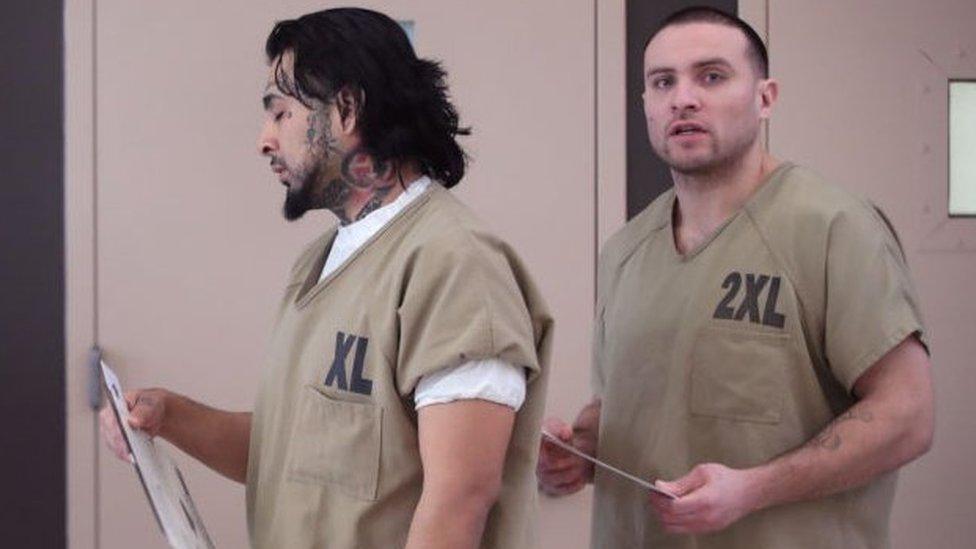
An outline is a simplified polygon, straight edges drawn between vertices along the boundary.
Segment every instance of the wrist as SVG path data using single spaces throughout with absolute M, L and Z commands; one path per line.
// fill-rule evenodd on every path
M 160 411 L 158 435 L 164 439 L 171 442 L 172 433 L 170 428 L 173 405 L 175 404 L 172 392 L 162 388 L 152 388 L 155 397 L 159 399 L 160 405 Z
M 747 487 L 750 512 L 760 511 L 776 504 L 775 497 L 776 480 L 777 476 L 774 465 L 768 463 L 746 470 L 748 477 Z
M 752 468 L 744 470 L 746 477 L 746 483 L 747 505 L 750 513 L 764 509 L 773 505 L 772 492 L 775 474 L 769 464 L 765 464 Z

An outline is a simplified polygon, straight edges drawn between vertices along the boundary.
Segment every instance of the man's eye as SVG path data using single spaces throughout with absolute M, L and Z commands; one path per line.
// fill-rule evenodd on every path
M 721 81 L 725 79 L 725 75 L 721 73 L 712 71 L 714 72 L 708 72 L 704 74 L 703 79 L 706 83 L 715 83 Z
M 673 84 L 673 79 L 669 77 L 664 77 L 660 78 L 652 80 L 652 87 L 656 89 L 665 89 L 669 87 Z
M 274 119 L 276 122 L 281 120 L 284 116 L 284 112 L 283 111 L 274 115 Z

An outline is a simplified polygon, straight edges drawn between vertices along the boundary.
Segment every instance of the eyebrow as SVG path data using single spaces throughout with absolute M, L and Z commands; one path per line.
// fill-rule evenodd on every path
M 273 100 L 279 100 L 283 99 L 279 94 L 273 93 L 268 93 L 263 96 L 262 101 L 263 106 L 265 110 L 269 110 L 271 108 Z
M 721 66 L 729 69 L 733 69 L 731 63 L 725 59 L 720 57 L 714 57 L 695 62 L 692 66 L 693 68 L 698 69 L 709 66 Z M 672 73 L 677 71 L 673 68 L 669 67 L 653 67 L 645 73 L 645 78 L 648 78 L 656 74 L 663 73 Z

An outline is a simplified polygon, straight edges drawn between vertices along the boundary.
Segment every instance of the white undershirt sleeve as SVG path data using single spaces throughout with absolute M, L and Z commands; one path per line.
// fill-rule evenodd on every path
M 518 411 L 525 400 L 526 384 L 524 369 L 497 359 L 487 359 L 467 362 L 457 366 L 443 369 L 422 377 L 416 387 L 414 396 L 415 406 L 417 410 L 425 406 L 462 400 L 480 399 L 504 405 Z
M 428 405 L 462 400 L 481 399 L 504 405 L 518 411 L 524 402 L 526 390 L 525 369 L 496 359 L 487 359 L 467 362 L 455 367 L 446 368 L 423 377 L 418 383 L 414 393 L 415 408 L 419 409 Z M 413 182 L 395 201 L 372 212 L 363 219 L 339 228 L 328 257 L 320 275 L 320 281 L 330 275 L 391 220 L 400 211 L 425 191 L 433 182 L 425 176 Z

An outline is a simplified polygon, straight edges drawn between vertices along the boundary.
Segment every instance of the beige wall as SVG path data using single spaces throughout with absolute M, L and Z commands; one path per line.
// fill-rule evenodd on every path
M 770 3 L 769 28 L 772 72 L 782 82 L 781 99 L 769 128 L 772 153 L 807 164 L 833 180 L 873 199 L 887 212 L 898 229 L 916 282 L 931 338 L 937 405 L 936 445 L 929 454 L 903 471 L 892 517 L 894 547 L 973 547 L 969 530 L 976 510 L 971 491 L 976 479 L 971 463 L 976 453 L 976 409 L 971 395 L 976 391 L 976 376 L 972 376 L 971 359 L 976 353 L 976 295 L 971 282 L 976 279 L 976 220 L 947 218 L 947 78 L 976 77 L 976 4 L 970 0 L 893 0 L 874 2 L 777 0 Z

